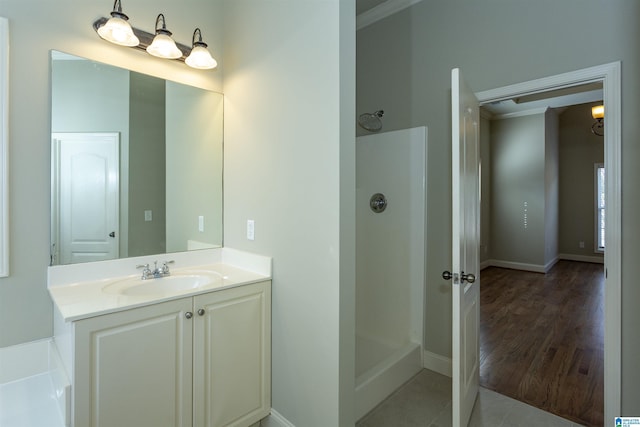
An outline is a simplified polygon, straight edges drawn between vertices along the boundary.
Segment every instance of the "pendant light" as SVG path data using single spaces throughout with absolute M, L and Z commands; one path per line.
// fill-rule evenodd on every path
M 207 48 L 208 45 L 202 41 L 201 29 L 196 28 L 192 37 L 192 48 L 189 56 L 185 59 L 185 63 L 192 68 L 201 69 L 214 69 L 217 65 L 217 61 L 212 56 Z M 198 39 L 196 42 L 196 33 L 198 35 Z
M 100 37 L 112 43 L 119 45 L 132 47 L 139 45 L 139 40 L 134 33 L 133 30 L 128 22 L 128 16 L 122 12 L 121 0 L 115 0 L 111 17 L 104 25 L 97 29 L 97 31 Z
M 155 32 L 155 36 L 152 43 L 147 47 L 146 51 L 150 54 L 157 57 L 168 59 L 176 59 L 182 57 L 183 55 L 182 51 L 177 47 L 175 41 L 171 38 L 172 33 L 166 29 L 165 19 L 163 14 L 159 14 L 156 20 Z M 162 27 L 159 28 L 160 21 L 162 21 Z

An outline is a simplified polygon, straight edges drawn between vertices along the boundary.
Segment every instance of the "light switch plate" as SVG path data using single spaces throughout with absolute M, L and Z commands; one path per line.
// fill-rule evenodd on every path
M 144 220 L 147 221 L 152 221 L 152 210 L 145 210 L 144 213 Z
M 247 220 L 247 239 L 250 240 L 255 240 L 255 224 L 254 220 Z

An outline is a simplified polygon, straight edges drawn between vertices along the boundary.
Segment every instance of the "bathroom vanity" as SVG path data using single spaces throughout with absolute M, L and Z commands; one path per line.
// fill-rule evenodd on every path
M 271 300 L 270 259 L 224 249 L 204 251 L 176 261 L 169 276 L 142 280 L 139 274 L 70 282 L 65 277 L 99 276 L 81 264 L 74 266 L 75 272 L 50 270 L 50 292 L 55 304 L 55 342 L 71 381 L 70 425 L 74 427 L 103 426 L 250 426 L 270 413 Z M 108 262 L 132 266 L 135 262 L 130 259 Z M 214 261 L 207 264 L 200 263 L 208 252 Z

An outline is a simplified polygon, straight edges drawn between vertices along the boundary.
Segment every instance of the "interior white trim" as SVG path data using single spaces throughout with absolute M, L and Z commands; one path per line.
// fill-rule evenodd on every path
M 378 21 L 409 7 L 422 1 L 423 0 L 388 0 L 367 11 L 362 13 L 356 17 L 356 30 L 359 30 Z
M 581 262 L 595 263 L 604 264 L 604 257 L 598 256 L 579 255 L 575 254 L 559 254 L 558 257 L 559 259 L 564 260 L 574 261 Z
M 274 409 L 272 407 L 270 415 L 260 421 L 260 427 L 296 427 L 288 420 Z
M 535 108 L 527 110 L 510 113 L 492 115 L 491 120 L 497 120 L 510 119 L 520 117 L 543 114 L 547 111 L 548 107 L 542 107 L 540 108 Z
M 485 260 L 481 265 L 481 269 L 491 266 L 510 269 L 540 273 L 547 273 L 558 261 L 561 257 L 556 257 L 545 265 L 524 263 L 518 262 L 509 261 L 493 259 Z
M 621 62 L 606 64 L 476 93 L 478 100 L 483 104 L 525 95 L 545 92 L 550 90 L 571 87 L 590 82 L 602 82 L 606 112 L 605 140 L 606 198 L 607 213 L 605 267 L 606 276 L 605 283 L 605 363 L 604 371 L 605 401 L 604 419 L 612 419 L 620 414 L 621 408 L 621 275 L 621 139 L 621 96 Z
M 452 377 L 452 362 L 451 358 L 447 357 L 425 350 L 424 349 L 423 356 L 423 367 L 430 370 L 446 376 L 448 377 Z
M 9 119 L 8 115 L 9 65 L 9 24 L 6 18 L 0 17 L 0 277 L 7 277 L 9 274 L 9 233 L 8 220 L 9 216 L 8 209 L 8 130 Z

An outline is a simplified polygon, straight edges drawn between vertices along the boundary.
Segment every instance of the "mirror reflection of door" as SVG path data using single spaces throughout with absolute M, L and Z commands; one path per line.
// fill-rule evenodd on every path
M 53 133 L 53 165 L 54 176 L 52 187 L 54 214 L 52 218 L 53 239 L 51 264 L 64 264 L 114 259 L 118 257 L 118 249 L 119 231 L 118 227 L 119 179 L 119 134 L 111 131 L 101 133 Z

